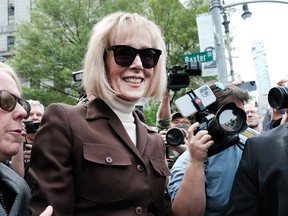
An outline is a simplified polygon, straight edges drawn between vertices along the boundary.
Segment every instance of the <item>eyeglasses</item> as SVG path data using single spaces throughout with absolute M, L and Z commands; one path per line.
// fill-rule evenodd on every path
M 0 107 L 4 110 L 8 112 L 12 112 L 15 108 L 17 103 L 18 103 L 24 108 L 27 113 L 26 117 L 24 118 L 28 118 L 30 113 L 31 108 L 30 104 L 26 101 L 16 96 L 8 91 L 4 90 L 0 90 Z
M 152 68 L 156 66 L 157 64 L 162 51 L 157 49 L 152 48 L 138 49 L 129 46 L 123 45 L 117 45 L 107 48 L 107 51 L 113 50 L 114 52 L 114 59 L 117 64 L 121 66 L 126 67 L 130 66 L 133 62 L 137 54 L 139 54 L 142 64 L 144 68 Z

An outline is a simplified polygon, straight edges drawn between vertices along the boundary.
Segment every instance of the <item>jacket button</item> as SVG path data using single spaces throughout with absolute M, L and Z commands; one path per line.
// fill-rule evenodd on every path
M 114 160 L 110 157 L 106 157 L 105 160 L 108 164 L 111 164 L 113 161 Z
M 138 206 L 137 208 L 136 206 L 135 213 L 138 215 L 142 215 L 143 213 L 143 208 Z
M 140 164 L 137 165 L 137 169 L 139 172 L 143 172 L 144 171 L 144 167 Z

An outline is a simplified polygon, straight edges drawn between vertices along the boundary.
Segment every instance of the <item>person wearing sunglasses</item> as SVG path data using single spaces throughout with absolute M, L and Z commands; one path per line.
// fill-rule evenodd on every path
M 157 25 L 138 14 L 117 12 L 104 17 L 94 28 L 88 46 L 84 61 L 83 84 L 85 90 L 95 98 L 80 106 L 71 106 L 63 104 L 51 104 L 46 108 L 41 123 L 34 140 L 30 163 L 30 172 L 36 182 L 30 204 L 31 215 L 38 215 L 50 202 L 54 209 L 53 216 L 74 215 L 88 216 L 95 215 L 108 215 L 113 216 L 142 215 L 165 216 L 164 190 L 166 178 L 170 173 L 165 161 L 165 145 L 159 134 L 140 120 L 134 110 L 140 100 L 146 98 L 154 98 L 160 100 L 166 88 L 166 47 L 160 30 Z
M 23 146 L 17 154 L 11 158 L 11 168 L 26 180 L 31 190 L 31 192 L 33 192 L 34 182 L 34 180 L 28 172 L 30 164 L 30 156 L 31 154 L 33 141 L 36 133 L 40 124 L 44 111 L 44 105 L 37 100 L 28 99 L 27 101 L 29 104 L 31 108 L 29 117 L 23 121 L 25 129 L 24 140 Z
M 0 161 L 2 162 L 10 158 L 18 153 L 22 146 L 24 130 L 22 122 L 23 119 L 28 118 L 30 111 L 30 106 L 28 102 L 20 98 L 20 83 L 16 74 L 12 68 L 4 63 L 0 63 L 0 140 Z M 0 216 L 15 216 L 24 215 L 22 216 L 30 215 L 28 209 L 28 203 L 31 195 L 30 190 L 24 179 L 22 178 L 10 168 L 2 163 L 0 163 Z M 50 205 L 40 216 L 52 216 L 52 208 Z

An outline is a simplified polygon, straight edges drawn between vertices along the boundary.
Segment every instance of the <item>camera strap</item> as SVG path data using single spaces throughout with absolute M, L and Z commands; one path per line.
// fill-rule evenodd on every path
M 202 100 L 197 96 L 193 90 L 192 90 L 188 92 L 187 93 L 189 97 L 190 97 L 192 102 L 197 110 L 200 112 L 205 110 L 206 109 L 202 102 Z

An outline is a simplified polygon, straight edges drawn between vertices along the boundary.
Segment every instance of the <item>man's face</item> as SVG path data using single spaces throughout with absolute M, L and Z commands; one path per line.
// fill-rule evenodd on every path
M 0 161 L 3 161 L 18 153 L 20 149 L 21 145 L 20 145 L 23 140 L 22 134 L 23 130 L 22 119 L 27 116 L 27 113 L 23 107 L 18 103 L 17 103 L 15 107 L 12 111 L 6 111 L 0 107 L 0 123 L 1 121 L 0 128 Z M 20 93 L 15 81 L 10 75 L 1 71 L 0 82 L 0 90 L 4 90 L 8 91 L 18 97 L 20 97 Z
M 191 124 L 189 120 L 187 118 L 183 117 L 178 117 L 174 118 L 171 122 L 171 125 L 172 127 L 178 124 L 182 124 L 190 126 Z
M 244 106 L 244 108 L 246 115 L 247 119 L 246 122 L 247 120 L 247 125 L 252 128 L 257 128 L 260 123 L 261 116 L 258 110 L 255 106 L 248 104 Z
M 43 115 L 43 111 L 41 107 L 37 105 L 31 105 L 31 108 L 30 115 L 27 120 L 28 121 L 41 121 Z

